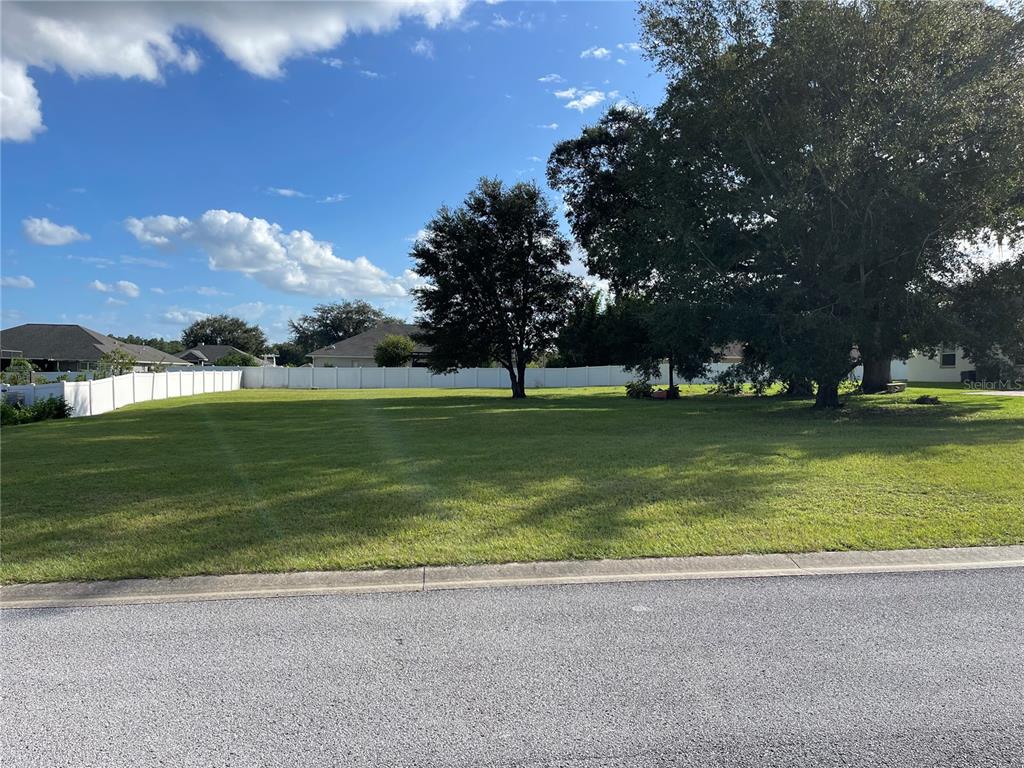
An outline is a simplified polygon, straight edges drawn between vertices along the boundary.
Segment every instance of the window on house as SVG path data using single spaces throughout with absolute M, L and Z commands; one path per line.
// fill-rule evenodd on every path
M 940 368 L 956 368 L 956 353 L 955 348 L 943 347 L 940 354 Z

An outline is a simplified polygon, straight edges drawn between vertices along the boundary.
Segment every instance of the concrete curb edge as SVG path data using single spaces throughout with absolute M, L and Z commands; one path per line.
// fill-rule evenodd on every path
M 0 609 L 62 608 L 387 592 L 422 592 L 439 590 L 700 579 L 785 577 L 1017 567 L 1024 567 L 1024 545 L 1008 546 L 854 552 L 714 556 L 522 563 L 461 566 L 426 566 L 404 569 L 364 571 L 325 571 L 294 573 L 182 577 L 178 578 L 9 585 L 0 588 Z

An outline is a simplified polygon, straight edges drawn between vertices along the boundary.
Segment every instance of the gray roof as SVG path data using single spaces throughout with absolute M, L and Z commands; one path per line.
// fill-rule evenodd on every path
M 325 347 L 313 351 L 307 356 L 368 358 L 373 359 L 375 348 L 385 336 L 394 335 L 410 337 L 421 329 L 418 325 L 402 323 L 381 323 L 369 330 L 346 339 L 337 341 Z M 416 343 L 413 354 L 425 354 L 429 351 L 429 347 Z
M 250 354 L 229 345 L 197 345 L 197 346 L 178 354 L 178 358 L 185 359 L 189 357 L 206 362 L 215 363 L 222 358 L 231 354 Z
M 3 358 L 23 357 L 32 360 L 57 361 L 80 361 L 97 362 L 106 353 L 120 348 L 134 357 L 139 364 L 156 364 L 181 365 L 182 361 L 174 356 L 145 345 L 127 344 L 77 324 L 43 324 L 31 323 L 17 326 L 0 332 L 0 343 Z

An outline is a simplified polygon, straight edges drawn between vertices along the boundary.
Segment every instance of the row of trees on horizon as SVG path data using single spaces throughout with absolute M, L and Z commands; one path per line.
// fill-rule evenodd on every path
M 790 2 L 782 0 L 669 0 L 639 5 L 645 52 L 669 78 L 664 102 L 650 110 L 619 105 L 550 154 L 547 177 L 566 203 L 566 216 L 590 274 L 608 283 L 609 295 L 600 296 L 567 271 L 573 245 L 560 231 L 555 209 L 536 185 L 484 178 L 458 208 L 441 207 L 410 252 L 426 285 L 414 292 L 422 342 L 430 346 L 429 365 L 439 372 L 495 362 L 510 371 L 513 397 L 525 397 L 524 368 L 544 358 L 575 365 L 622 364 L 648 375 L 665 359 L 682 378 L 700 377 L 728 343 L 742 343 L 743 361 L 734 374 L 757 384 L 783 383 L 792 394 L 815 394 L 817 407 L 837 407 L 839 384 L 857 364 L 864 364 L 864 391 L 884 390 L 891 360 L 956 343 L 980 367 L 1024 361 L 1024 255 L 993 266 L 974 257 L 967 243 L 1000 241 L 1016 247 L 1024 233 L 1024 10 L 1003 4 L 909 0 Z M 305 353 L 394 317 L 359 301 L 320 305 L 291 324 L 292 341 L 275 347 L 282 363 L 301 364 Z M 254 326 L 223 316 L 199 321 L 184 331 L 181 344 L 228 343 L 255 354 L 266 350 L 266 337 Z

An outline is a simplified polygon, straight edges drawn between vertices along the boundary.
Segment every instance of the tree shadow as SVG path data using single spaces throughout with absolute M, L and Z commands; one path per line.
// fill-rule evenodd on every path
M 930 474 L 949 452 L 983 448 L 1024 459 L 1024 407 L 978 397 L 931 407 L 865 401 L 839 414 L 817 414 L 800 401 L 697 396 L 670 402 L 629 401 L 618 392 L 534 394 L 523 403 L 487 393 L 361 397 L 293 392 L 260 398 L 234 393 L 116 412 L 102 417 L 41 425 L 4 438 L 5 580 L 40 580 L 371 567 L 470 562 L 849 547 L 894 536 L 914 546 L 967 530 L 961 522 L 929 534 L 915 517 L 934 513 L 916 494 L 958 500 L 956 485 L 936 487 Z M 998 520 L 1018 484 L 991 490 L 987 514 Z M 1004 536 L 1023 535 L 1020 522 L 999 528 Z M 908 474 L 909 467 L 923 467 L 924 477 Z

